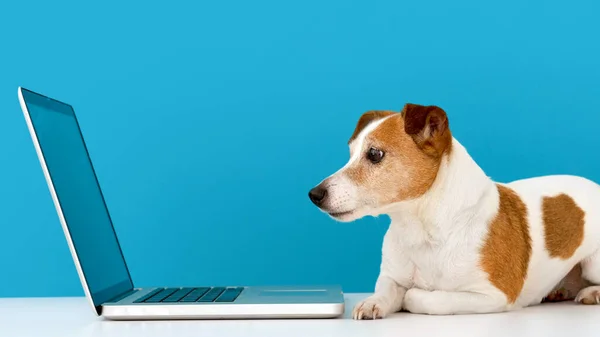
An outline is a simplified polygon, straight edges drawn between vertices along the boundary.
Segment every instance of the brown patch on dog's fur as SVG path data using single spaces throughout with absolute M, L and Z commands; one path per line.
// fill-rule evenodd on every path
M 556 302 L 574 300 L 579 292 L 581 290 L 591 285 L 588 281 L 584 280 L 582 276 L 582 269 L 580 264 L 577 264 L 542 301 L 542 303 L 549 302 Z
M 489 276 L 490 282 L 505 294 L 509 303 L 514 303 L 520 294 L 525 281 L 532 250 L 527 219 L 527 210 L 526 206 L 517 194 L 507 186 L 497 185 L 500 200 L 498 213 L 490 225 L 488 236 L 481 251 L 482 256 L 481 261 L 482 268 Z
M 543 197 L 542 206 L 546 248 L 551 257 L 557 257 L 563 259 L 567 259 L 571 257 L 582 243 L 584 236 L 585 213 L 575 202 L 571 197 L 565 194 L 561 194 L 554 197 Z
M 375 121 L 386 117 L 394 114 L 394 112 L 388 111 L 377 111 L 369 111 L 365 113 L 361 116 L 353 133 L 348 142 L 351 143 L 360 133 L 366 126 Z
M 362 149 L 355 149 L 355 151 L 366 151 L 372 146 L 385 152 L 385 157 L 380 164 L 371 164 L 365 156 L 347 169 L 346 174 L 362 188 L 372 191 L 379 205 L 388 204 L 421 196 L 431 187 L 437 175 L 443 156 L 433 156 L 415 141 L 414 137 L 406 132 L 406 123 L 411 123 L 412 114 L 386 112 L 377 111 L 378 116 L 387 116 L 394 115 L 386 120 L 365 138 L 366 147 Z M 443 135 L 450 135 L 450 130 L 445 130 Z M 360 120 L 357 129 L 361 126 Z M 436 137 L 433 134 L 430 138 Z
M 413 137 L 416 144 L 426 153 L 431 156 L 440 157 L 445 153 L 451 151 L 452 137 L 449 127 L 449 123 L 445 111 L 437 106 L 426 106 L 407 103 L 401 112 L 405 121 L 405 132 Z

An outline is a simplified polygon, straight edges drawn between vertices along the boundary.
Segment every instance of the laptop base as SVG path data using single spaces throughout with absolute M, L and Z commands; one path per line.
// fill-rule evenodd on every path
M 156 292 L 156 288 L 147 288 L 139 289 L 135 293 L 116 302 L 103 304 L 101 310 L 101 316 L 106 319 L 113 320 L 154 320 L 249 319 L 276 319 L 335 318 L 344 314 L 344 300 L 341 286 L 311 286 L 305 287 L 297 286 L 289 287 L 243 287 L 244 291 L 232 302 L 167 302 L 150 303 L 144 302 L 139 302 L 139 299 Z M 229 289 L 241 288 L 239 287 L 225 287 Z

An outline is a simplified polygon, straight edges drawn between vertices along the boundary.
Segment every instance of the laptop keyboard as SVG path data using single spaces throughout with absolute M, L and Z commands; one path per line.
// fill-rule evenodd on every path
M 216 302 L 220 303 L 227 302 L 234 302 L 243 291 L 245 287 L 235 287 L 231 288 L 221 287 L 198 287 L 196 288 L 159 288 L 134 301 L 134 303 L 174 303 L 181 302 L 185 303 L 198 302 Z

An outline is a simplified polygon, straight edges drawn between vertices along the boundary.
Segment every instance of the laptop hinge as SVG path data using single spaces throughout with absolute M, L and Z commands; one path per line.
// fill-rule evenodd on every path
M 106 303 L 115 303 L 125 298 L 138 291 L 138 289 L 131 289 L 110 299 L 111 300 L 106 301 Z

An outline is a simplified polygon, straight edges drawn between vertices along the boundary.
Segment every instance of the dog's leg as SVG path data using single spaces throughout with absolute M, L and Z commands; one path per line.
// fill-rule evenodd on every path
M 380 275 L 376 283 L 375 289 L 375 293 L 371 296 L 362 301 L 356 305 L 353 311 L 353 319 L 372 319 L 383 318 L 391 313 L 399 311 L 401 308 L 402 302 L 407 289 L 399 285 L 391 278 L 384 275 Z
M 404 308 L 412 313 L 436 315 L 467 314 L 489 313 L 506 311 L 506 299 L 501 296 L 495 296 L 478 293 L 464 292 L 428 291 L 416 288 L 412 288 L 407 291 L 404 300 Z
M 592 255 L 581 262 L 582 274 L 582 278 L 594 285 L 582 289 L 578 294 L 574 301 L 585 304 L 600 304 L 600 249 Z
M 392 313 L 400 311 L 402 307 L 402 303 L 408 287 L 412 284 L 412 279 L 414 271 L 414 264 L 403 253 L 398 244 L 398 236 L 393 232 L 393 228 L 391 225 L 383 240 L 382 255 L 382 259 L 380 267 L 380 273 L 376 282 L 374 294 L 359 303 L 354 307 L 353 314 L 353 319 L 372 319 L 383 318 Z

